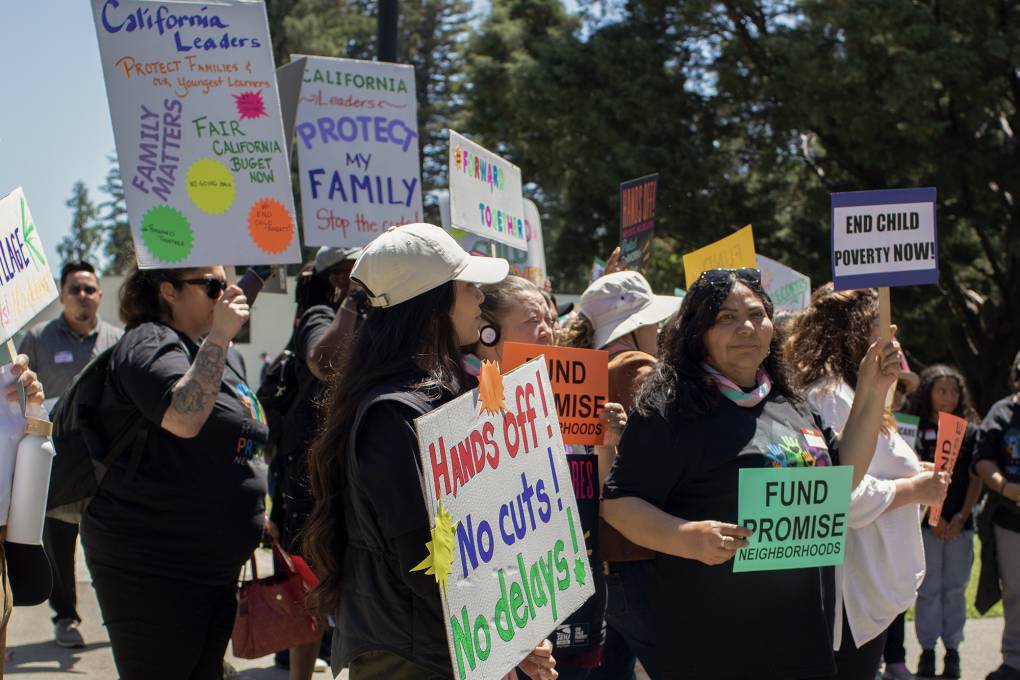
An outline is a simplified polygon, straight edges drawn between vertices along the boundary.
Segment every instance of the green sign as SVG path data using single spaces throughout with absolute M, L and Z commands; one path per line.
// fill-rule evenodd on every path
M 901 413 L 894 413 L 897 424 L 897 429 L 902 438 L 914 449 L 916 445 L 916 439 L 919 427 L 919 417 L 912 415 Z
M 738 522 L 755 533 L 748 539 L 749 547 L 738 550 L 734 562 L 734 573 L 757 571 L 780 570 L 843 564 L 852 482 L 852 466 L 741 469 L 739 479 Z

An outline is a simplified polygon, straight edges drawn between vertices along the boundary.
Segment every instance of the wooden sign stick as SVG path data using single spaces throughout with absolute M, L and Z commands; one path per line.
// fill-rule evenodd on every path
M 878 288 L 879 298 L 879 315 L 880 337 L 882 347 L 892 339 L 890 331 L 891 321 L 891 307 L 890 290 L 887 286 Z M 895 381 L 886 395 L 885 405 L 887 409 L 891 409 L 896 386 Z

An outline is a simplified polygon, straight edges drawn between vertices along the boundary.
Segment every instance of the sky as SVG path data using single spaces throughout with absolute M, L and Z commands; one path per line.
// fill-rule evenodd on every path
M 53 268 L 57 265 L 56 244 L 69 233 L 72 211 L 65 206 L 75 181 L 84 181 L 96 205 L 106 199 L 99 191 L 109 167 L 108 156 L 116 151 L 90 3 L 85 0 L 34 0 L 30 2 L 4 3 L 4 38 L 0 42 L 0 62 L 6 66 L 0 81 L 4 94 L 0 112 L 0 196 L 20 186 L 24 188 L 27 202 Z

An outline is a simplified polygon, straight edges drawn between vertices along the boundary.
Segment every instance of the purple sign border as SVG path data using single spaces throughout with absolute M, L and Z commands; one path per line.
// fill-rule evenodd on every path
M 830 194 L 831 199 L 830 218 L 830 256 L 832 268 L 834 290 L 843 290 L 914 285 L 937 284 L 939 279 L 938 262 L 937 194 L 935 187 L 859 191 L 853 192 L 839 192 Z M 933 207 L 933 215 L 936 219 L 935 232 L 935 267 L 917 270 L 853 275 L 837 277 L 834 258 L 835 246 L 835 209 L 843 207 L 900 204 L 907 203 L 931 203 Z

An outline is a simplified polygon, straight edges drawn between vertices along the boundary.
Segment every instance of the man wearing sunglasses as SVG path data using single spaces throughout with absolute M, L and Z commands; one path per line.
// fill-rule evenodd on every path
M 48 410 L 92 358 L 118 341 L 124 332 L 98 318 L 98 309 L 102 294 L 93 265 L 84 261 L 65 263 L 61 271 L 60 301 L 64 310 L 57 318 L 37 325 L 28 332 L 20 344 L 19 352 L 29 356 L 30 364 L 37 372 L 51 399 L 44 404 Z M 55 641 L 59 646 L 75 648 L 84 646 L 84 641 L 78 629 L 80 618 L 76 607 L 75 556 L 80 517 L 64 516 L 47 516 L 44 530 L 44 544 L 53 572 L 53 585 L 49 602 L 54 611 Z

